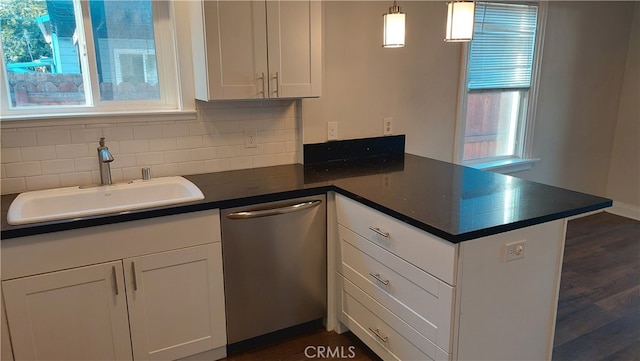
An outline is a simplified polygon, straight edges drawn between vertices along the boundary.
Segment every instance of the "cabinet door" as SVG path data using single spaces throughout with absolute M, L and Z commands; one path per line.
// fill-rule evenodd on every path
M 306 97 L 321 96 L 321 1 L 306 0 L 304 1 L 267 1 L 269 83 L 269 97 L 274 98 Z
M 201 100 L 224 99 L 242 99 L 263 98 L 267 97 L 267 59 L 265 1 L 203 1 L 204 22 L 203 29 L 205 35 L 200 45 L 194 43 L 194 47 L 206 47 L 206 67 L 197 65 L 204 60 L 194 58 L 195 70 L 195 78 L 200 79 L 208 79 L 208 94 L 204 94 L 200 91 L 196 91 L 196 97 Z M 197 48 L 194 53 L 199 53 Z
M 176 359 L 226 345 L 224 301 L 221 250 L 220 243 L 206 245 L 133 258 L 124 260 L 125 273 L 134 358 L 138 360 L 155 359 Z
M 3 294 L 15 359 L 44 360 L 131 360 L 132 356 L 123 276 L 122 263 L 118 261 L 11 280 L 2 282 Z

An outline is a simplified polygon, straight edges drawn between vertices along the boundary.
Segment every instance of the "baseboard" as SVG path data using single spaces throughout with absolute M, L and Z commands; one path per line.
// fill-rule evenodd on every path
M 636 206 L 616 201 L 614 201 L 612 207 L 606 209 L 606 212 L 632 219 L 640 221 L 640 206 Z

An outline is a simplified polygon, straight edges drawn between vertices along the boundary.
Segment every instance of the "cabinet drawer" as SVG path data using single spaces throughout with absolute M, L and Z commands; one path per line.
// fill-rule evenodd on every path
M 365 239 L 340 225 L 339 228 L 343 264 L 342 271 L 344 276 L 419 332 L 446 351 L 450 350 L 450 337 L 452 313 L 453 288 L 445 283 Z
M 449 360 L 449 354 L 441 350 L 433 343 L 414 330 L 408 325 L 361 290 L 348 280 L 342 278 L 343 285 L 342 298 L 342 321 L 347 327 L 380 356 L 384 359 L 413 360 Z
M 339 223 L 416 266 L 426 271 L 450 285 L 455 285 L 456 251 L 458 246 L 414 227 L 341 195 L 336 195 L 336 203 L 337 219 Z

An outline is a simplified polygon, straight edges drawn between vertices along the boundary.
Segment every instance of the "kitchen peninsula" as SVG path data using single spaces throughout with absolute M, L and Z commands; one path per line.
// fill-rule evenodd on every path
M 186 217 L 213 210 L 328 193 L 328 296 L 327 327 L 341 332 L 348 328 L 383 358 L 480 359 L 549 358 L 551 352 L 566 219 L 572 216 L 605 208 L 612 204 L 608 199 L 403 153 L 341 162 L 286 165 L 248 170 L 184 176 L 200 188 L 205 196 L 204 200 L 181 205 L 70 220 L 15 226 L 6 224 L 7 208 L 15 195 L 2 196 L 3 282 L 7 281 L 5 269 L 16 263 L 5 259 L 5 248 L 20 247 L 21 241 L 73 229 L 124 225 L 166 216 Z

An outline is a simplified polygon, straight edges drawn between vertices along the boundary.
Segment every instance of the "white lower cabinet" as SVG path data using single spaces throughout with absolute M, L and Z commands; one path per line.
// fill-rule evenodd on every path
M 418 360 L 535 360 L 551 358 L 564 240 L 565 220 L 552 221 L 455 244 L 443 240 L 341 195 L 336 195 L 334 236 L 335 269 L 334 310 L 336 320 L 350 330 L 383 359 Z M 523 258 L 511 261 L 505 260 L 505 248 L 515 241 L 522 242 L 526 250 Z
M 118 261 L 5 281 L 2 285 L 14 355 L 17 360 L 126 360 L 132 358 L 122 261 Z
M 171 360 L 209 350 L 220 345 L 220 340 L 226 340 L 225 326 L 221 248 L 220 243 L 207 245 L 133 258 L 124 260 L 129 316 L 134 359 L 139 360 L 152 359 Z
M 226 333 L 219 214 L 217 210 L 184 215 L 76 230 L 3 241 L 2 247 L 3 274 L 12 278 L 2 280 L 2 292 L 13 356 L 17 360 L 173 360 L 216 349 L 213 358 L 225 357 Z M 70 254 L 62 261 L 54 259 L 61 248 Z M 23 255 L 22 262 L 13 262 L 11 257 Z M 93 260 L 119 259 L 94 264 Z M 30 268 L 38 274 L 28 275 Z M 17 265 L 25 262 L 33 267 Z

